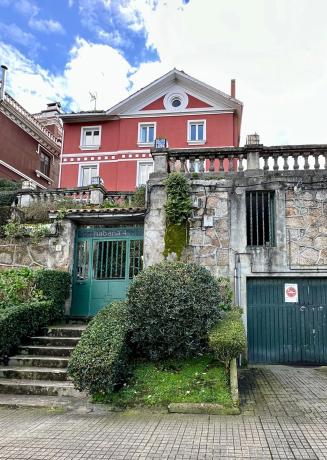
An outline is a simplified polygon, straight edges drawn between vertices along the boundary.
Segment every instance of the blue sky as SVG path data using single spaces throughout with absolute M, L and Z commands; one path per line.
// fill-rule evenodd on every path
M 327 104 L 327 30 L 325 23 L 327 4 L 325 0 L 213 0 L 0 0 L 0 63 L 8 66 L 8 91 L 23 105 L 33 113 L 41 110 L 48 101 L 60 100 L 65 111 L 87 110 L 93 107 L 90 98 L 90 92 L 97 94 L 97 108 L 106 109 L 175 67 L 225 92 L 229 92 L 231 79 L 236 78 L 237 96 L 244 104 L 242 143 L 248 133 L 258 132 L 266 145 L 293 143 L 327 143 L 327 137 L 325 108 Z

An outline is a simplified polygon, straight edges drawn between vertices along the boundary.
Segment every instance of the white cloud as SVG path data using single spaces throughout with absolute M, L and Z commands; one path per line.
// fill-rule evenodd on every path
M 61 33 L 61 34 L 65 33 L 65 32 L 61 24 L 57 21 L 50 19 L 49 20 L 45 19 L 38 19 L 34 17 L 32 17 L 29 21 L 29 27 L 33 29 L 41 32 L 50 33 Z
M 18 0 L 14 2 L 14 6 L 16 10 L 20 12 L 22 14 L 29 16 L 33 16 L 38 14 L 39 10 L 39 8 L 32 2 L 28 0 Z
M 147 33 L 147 47 L 153 46 L 158 52 L 160 62 L 144 63 L 137 69 L 131 69 L 127 61 L 111 46 L 90 43 L 82 39 L 78 39 L 70 54 L 65 71 L 59 76 L 51 75 L 30 61 L 26 63 L 23 56 L 14 54 L 13 63 L 25 63 L 24 71 L 20 70 L 18 76 L 12 75 L 11 86 L 15 96 L 24 104 L 38 106 L 35 110 L 42 108 L 47 98 L 66 100 L 71 97 L 73 110 L 93 108 L 89 98 L 89 91 L 98 93 L 98 108 L 107 108 L 126 96 L 128 87 L 135 91 L 175 67 L 228 93 L 231 78 L 237 78 L 237 97 L 244 102 L 243 142 L 246 134 L 257 131 L 265 144 L 294 143 L 327 143 L 325 108 L 327 104 L 327 29 L 325 25 L 327 6 L 325 0 L 315 0 L 315 8 L 305 0 L 253 0 L 249 2 L 220 0 L 192 1 L 184 6 L 181 0 L 166 0 L 161 2 L 138 0 L 126 0 L 119 2 L 104 0 L 83 0 L 83 6 L 88 5 L 90 14 L 99 11 L 95 6 L 101 4 L 108 9 L 118 5 L 121 16 L 131 29 L 144 28 Z M 6 61 L 10 68 L 9 75 L 16 73 L 11 62 Z M 102 39 L 108 42 L 114 38 L 103 35 Z M 128 74 L 134 72 L 129 80 Z M 103 34 L 110 32 L 103 29 Z
M 6 24 L 0 22 L 0 40 L 5 40 L 9 39 L 18 44 L 27 48 L 27 54 L 31 57 L 35 57 L 40 47 L 39 43 L 35 39 L 35 37 L 31 34 L 22 30 L 22 29 L 15 24 Z
M 237 95 L 244 103 L 243 136 L 256 130 L 260 133 L 262 141 L 267 144 L 282 143 L 327 142 L 324 111 L 327 101 L 327 45 L 327 31 L 325 24 L 327 5 L 324 0 L 315 0 L 314 7 L 305 0 L 254 0 L 250 2 L 242 0 L 226 1 L 209 0 L 205 2 L 193 1 L 183 7 L 180 0 L 167 0 L 154 6 L 143 0 L 130 0 L 130 8 L 136 8 L 142 15 L 148 36 L 148 45 L 156 48 L 162 64 L 154 63 L 143 64 L 132 78 L 136 86 L 140 87 L 172 68 L 177 67 L 225 92 L 229 92 L 230 78 L 237 78 Z
M 18 102 L 31 112 L 37 112 L 44 108 L 47 102 L 57 100 L 65 104 L 70 103 L 70 108 L 75 111 L 93 109 L 89 92 L 97 93 L 97 109 L 107 109 L 128 95 L 127 88 L 130 82 L 127 75 L 131 69 L 127 61 L 114 49 L 107 45 L 93 44 L 78 38 L 70 53 L 70 58 L 63 73 L 59 75 L 52 74 L 25 57 L 12 46 L 0 43 L 0 62 L 8 66 L 8 91 Z

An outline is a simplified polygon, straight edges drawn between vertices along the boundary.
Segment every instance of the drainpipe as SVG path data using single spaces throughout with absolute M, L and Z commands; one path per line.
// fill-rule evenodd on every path
M 2 73 L 1 84 L 0 97 L 0 101 L 1 103 L 4 99 L 5 95 L 5 87 L 6 77 L 6 73 L 8 69 L 5 65 L 1 65 Z
M 241 305 L 241 265 L 240 254 L 236 252 L 235 257 L 234 280 L 234 284 L 235 300 L 238 307 L 242 306 Z

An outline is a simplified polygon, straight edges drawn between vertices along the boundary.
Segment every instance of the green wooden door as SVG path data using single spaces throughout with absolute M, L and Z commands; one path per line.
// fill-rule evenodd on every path
M 247 281 L 247 310 L 248 344 L 249 361 L 253 363 L 327 363 L 327 279 L 323 278 L 254 278 Z M 290 301 L 286 302 L 285 291 L 285 284 L 296 285 L 298 296 L 295 302 Z
M 125 299 L 129 284 L 133 278 L 142 268 L 143 244 L 143 227 L 124 227 L 122 228 L 82 228 L 78 230 L 76 245 L 72 305 L 71 316 L 93 316 L 104 306 L 115 300 Z

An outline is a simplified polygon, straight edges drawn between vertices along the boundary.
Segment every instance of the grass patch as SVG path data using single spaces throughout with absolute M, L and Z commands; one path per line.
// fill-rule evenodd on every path
M 97 394 L 93 398 L 94 402 L 110 403 L 119 406 L 165 406 L 171 403 L 217 403 L 232 407 L 232 402 L 230 394 L 227 375 L 225 369 L 209 355 L 185 360 L 168 360 L 160 363 L 148 362 L 138 362 L 135 366 L 132 378 L 120 390 L 104 395 Z

